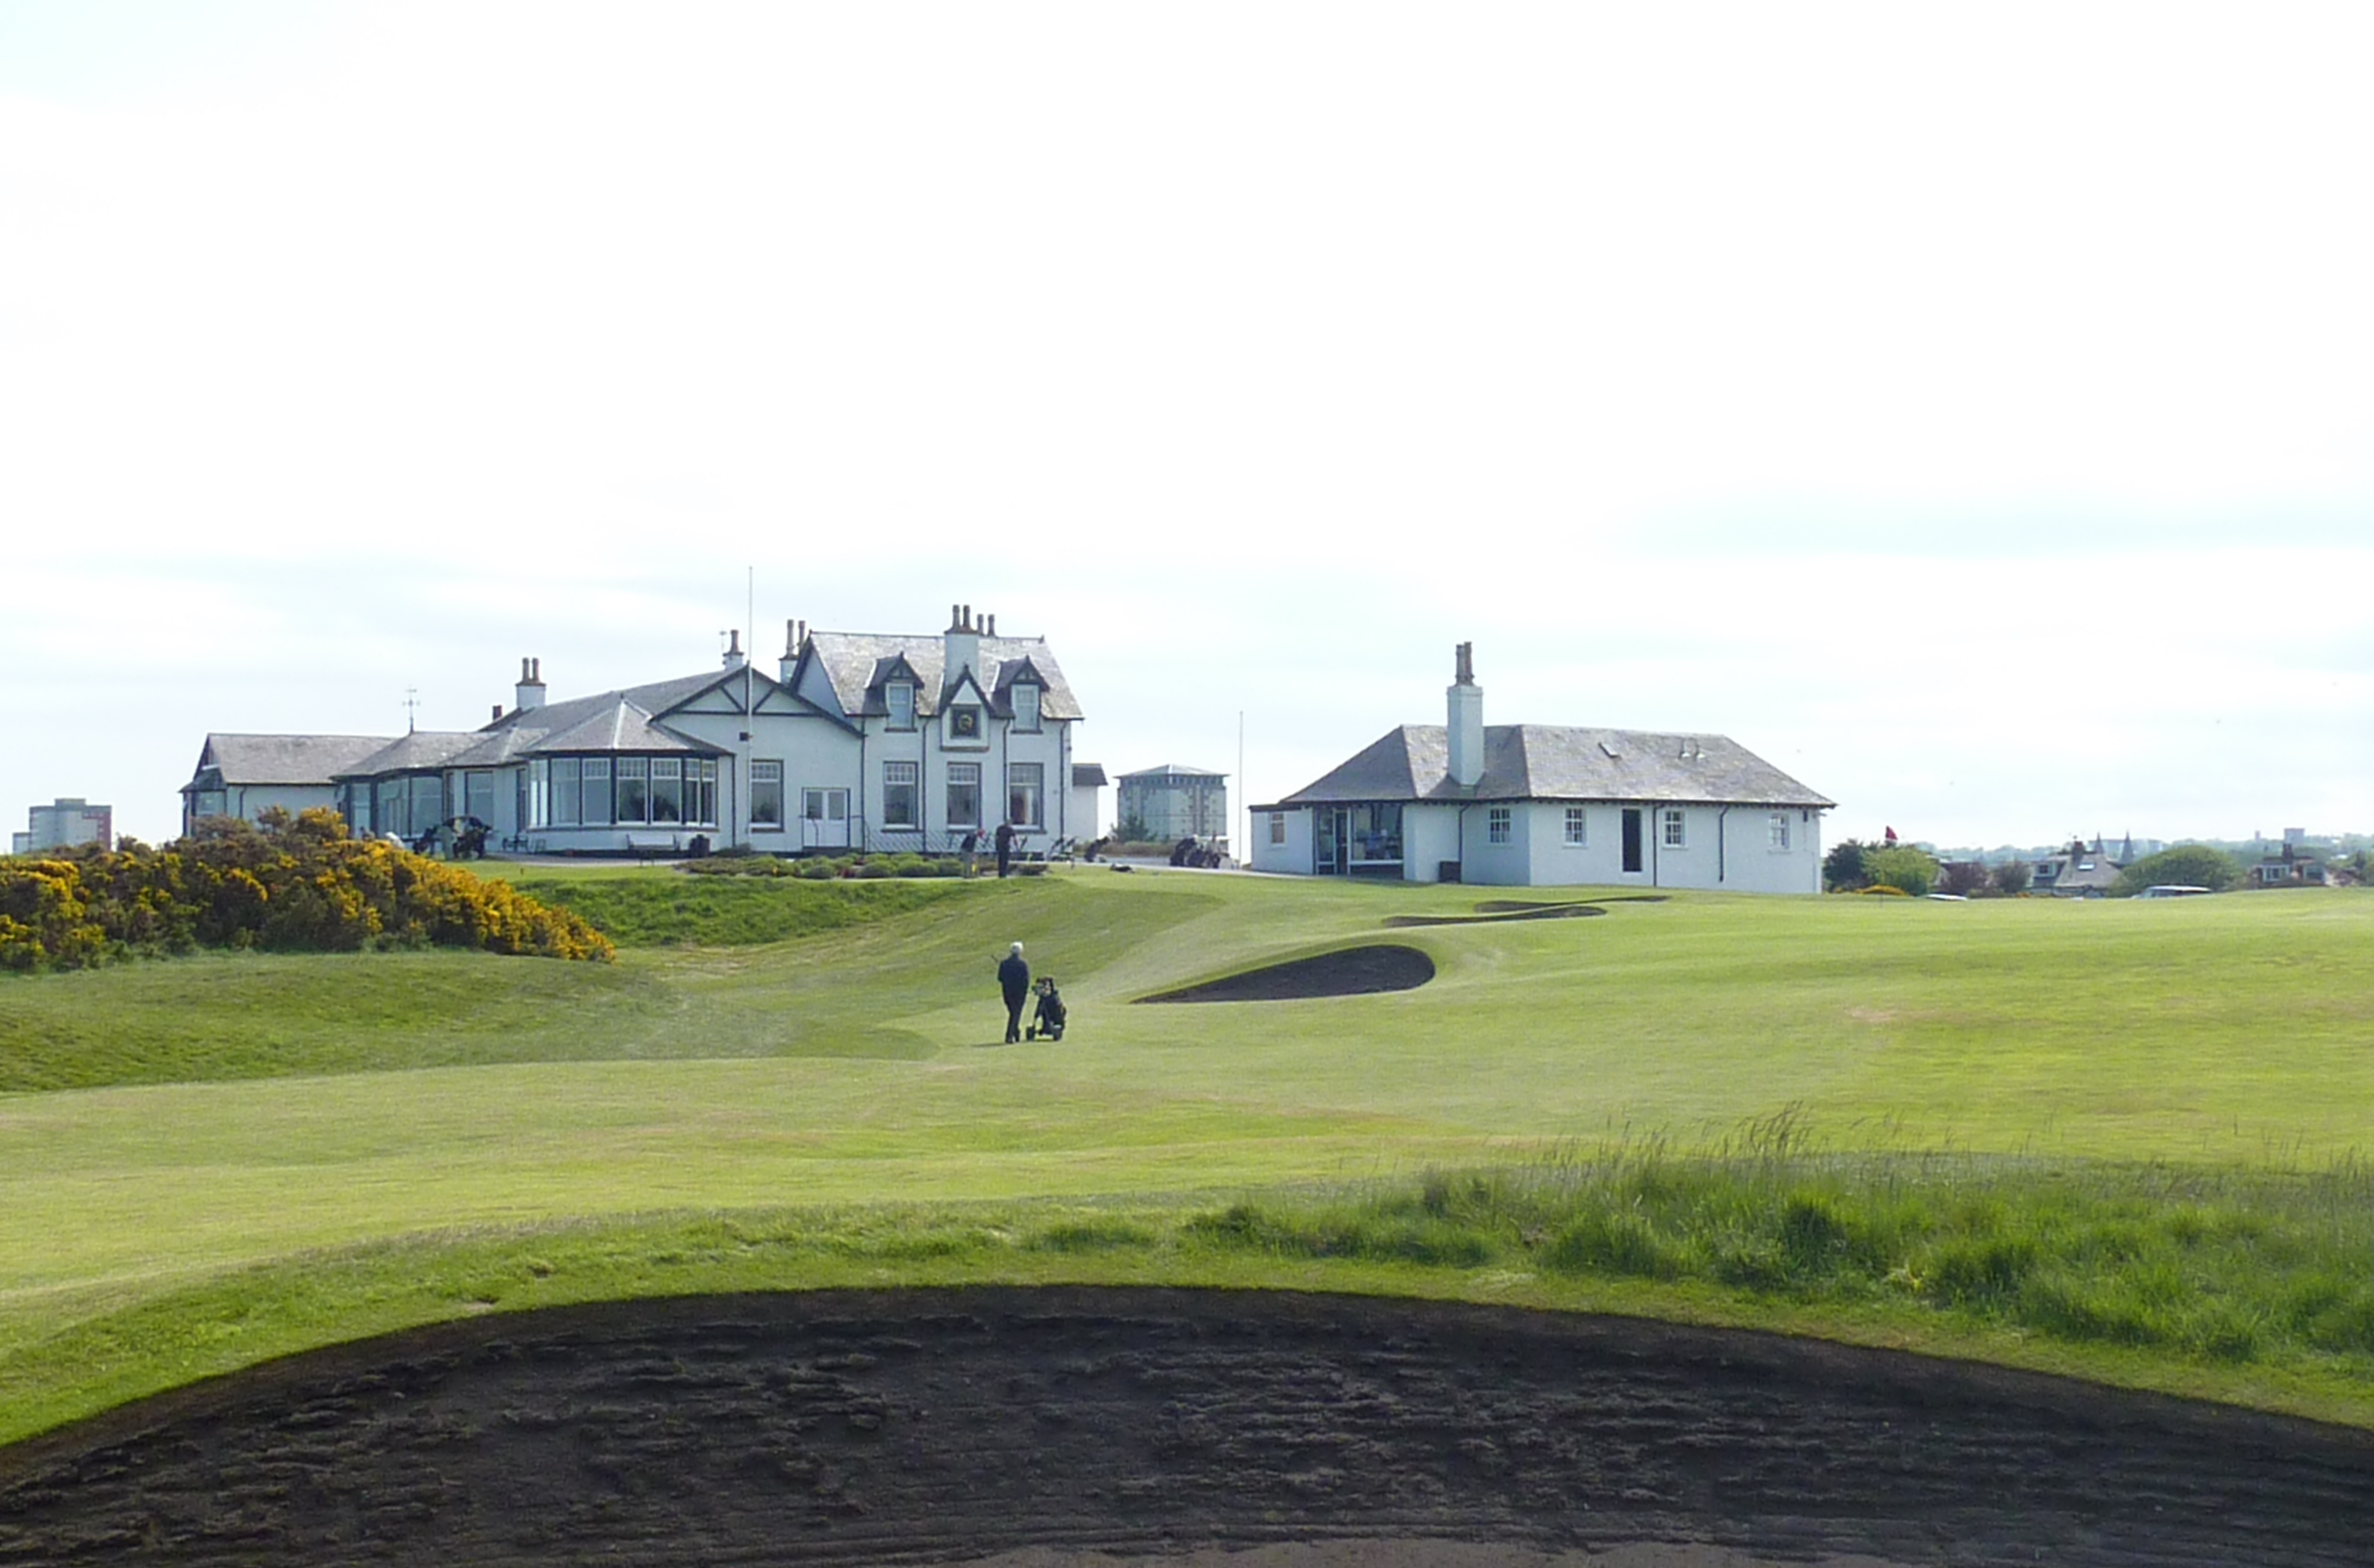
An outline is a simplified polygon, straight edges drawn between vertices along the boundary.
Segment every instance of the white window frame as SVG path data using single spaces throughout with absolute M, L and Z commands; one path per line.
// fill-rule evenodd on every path
M 890 761 L 883 763 L 882 828 L 886 831 L 918 831 L 921 827 L 920 765 L 911 761 Z
M 1285 846 L 1287 841 L 1287 818 L 1285 813 L 1268 813 L 1269 843 L 1274 847 Z
M 582 759 L 580 819 L 584 825 L 605 826 L 612 824 L 614 802 L 611 788 L 611 760 L 606 757 L 588 757 Z
M 1044 765 L 1038 763 L 1008 763 L 1006 769 L 1007 820 L 1018 828 L 1043 830 L 1046 801 Z M 1027 801 L 1027 811 L 1017 811 L 1017 802 Z M 1027 790 L 1027 796 L 1017 792 Z
M 1507 845 L 1512 841 L 1513 816 L 1512 809 L 1505 806 L 1487 807 L 1487 844 Z
M 648 758 L 635 756 L 617 757 L 615 768 L 619 808 L 614 815 L 617 825 L 641 825 L 651 822 L 652 794 Z M 623 807 L 629 783 L 640 792 L 641 799 L 639 813 L 630 815 Z
M 750 765 L 750 828 L 752 832 L 781 833 L 786 829 L 783 781 L 783 762 L 780 759 L 753 759 Z M 771 804 L 771 819 L 765 814 Z
M 903 681 L 893 681 L 885 687 L 885 695 L 888 728 L 895 731 L 909 731 L 915 727 L 916 719 L 915 686 Z
M 1785 852 L 1791 848 L 1792 830 L 1788 813 L 1784 812 L 1776 812 L 1769 814 L 1768 830 L 1769 848 L 1774 852 Z
M 981 827 L 981 766 L 978 762 L 950 762 L 946 766 L 945 810 L 948 829 L 976 830 Z M 970 793 L 970 809 L 961 808 L 959 803 Z
M 1038 732 L 1041 729 L 1040 708 L 1041 690 L 1034 682 L 1017 682 L 1011 689 L 1014 730 L 1025 732 Z
M 1660 811 L 1660 841 L 1662 848 L 1672 849 L 1686 849 L 1687 846 L 1686 812 L 1679 808 L 1666 808 Z
M 1563 834 L 1563 842 L 1567 847 L 1588 848 L 1588 822 L 1586 807 L 1570 805 L 1565 808 Z
M 574 757 L 557 757 L 549 760 L 548 768 L 551 790 L 551 825 L 577 825 L 582 819 L 582 760 Z

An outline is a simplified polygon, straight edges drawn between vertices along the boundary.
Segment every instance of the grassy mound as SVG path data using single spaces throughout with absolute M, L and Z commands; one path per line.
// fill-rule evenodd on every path
M 950 895 L 981 895 L 995 883 L 882 879 L 837 881 L 805 880 L 793 875 L 686 875 L 646 872 L 609 875 L 521 876 L 512 881 L 520 892 L 546 905 L 570 910 L 620 946 L 747 946 L 793 941 L 908 915 Z

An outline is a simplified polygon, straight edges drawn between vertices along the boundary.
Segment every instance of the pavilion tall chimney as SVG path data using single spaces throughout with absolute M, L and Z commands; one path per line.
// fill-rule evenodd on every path
M 515 708 L 522 712 L 536 709 L 544 706 L 546 687 L 540 677 L 540 660 L 523 657 L 521 677 L 516 688 Z
M 1472 661 L 1472 643 L 1462 643 L 1456 646 L 1455 681 L 1447 690 L 1447 731 L 1449 772 L 1453 784 L 1469 789 L 1479 783 L 1484 765 L 1483 693 L 1475 681 Z
M 964 671 L 974 671 L 978 679 L 979 643 L 981 633 L 970 605 L 954 606 L 950 627 L 945 636 L 943 691 L 953 685 Z

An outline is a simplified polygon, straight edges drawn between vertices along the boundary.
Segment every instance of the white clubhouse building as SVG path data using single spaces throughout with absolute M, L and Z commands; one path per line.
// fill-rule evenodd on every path
M 1835 804 L 1725 737 L 1535 725 L 1485 726 L 1469 644 L 1461 644 L 1444 726 L 1407 725 L 1391 731 L 1313 783 L 1274 803 L 1252 807 L 1252 868 L 1297 874 L 1369 875 L 1420 883 L 1451 880 L 1494 885 L 1624 885 L 1802 894 L 1821 892 L 1821 814 Z
M 488 824 L 497 846 L 542 854 L 689 848 L 692 838 L 773 852 L 852 849 L 943 853 L 1010 820 L 1036 848 L 1073 837 L 1072 731 L 1081 711 L 1044 638 L 998 638 L 993 618 L 956 605 L 944 634 L 885 635 L 820 631 L 789 622 L 786 650 L 773 676 L 748 664 L 736 639 L 717 671 L 550 703 L 537 660 L 524 659 L 513 705 L 478 731 L 380 737 L 210 734 L 183 795 L 183 831 L 207 814 L 253 818 L 266 807 L 334 806 L 357 832 L 412 837 L 459 816 Z

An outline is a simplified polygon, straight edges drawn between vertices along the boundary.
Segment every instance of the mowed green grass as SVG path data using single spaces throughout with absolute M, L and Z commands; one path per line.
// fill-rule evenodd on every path
M 699 1215 L 871 1212 L 874 1205 L 1074 1205 L 1158 1212 L 1240 1194 L 1562 1158 L 1599 1145 L 1715 1148 L 1779 1114 L 1830 1149 L 2313 1170 L 2365 1153 L 2374 1087 L 2374 899 L 2347 891 L 2101 904 L 1675 896 L 1589 919 L 1382 930 L 1388 915 L 1467 912 L 1490 893 L 1079 869 L 1043 878 L 932 885 L 875 919 L 815 920 L 793 902 L 841 890 L 779 881 L 736 885 L 723 931 L 802 930 L 784 942 L 628 948 L 614 966 L 441 954 L 194 958 L 0 984 L 0 1434 L 44 1417 L 298 1344 L 468 1305 L 366 1284 L 269 1334 L 187 1334 L 191 1314 L 273 1319 L 266 1297 L 363 1257 L 570 1246 Z M 1426 948 L 1440 973 L 1415 993 L 1308 1001 L 1133 1008 L 1135 995 L 1372 937 Z M 992 970 L 1010 940 L 1063 983 L 1075 1026 L 1062 1045 L 1005 1047 Z M 624 909 L 689 880 L 655 870 L 558 878 L 539 894 Z M 862 1269 L 805 1263 L 772 1283 L 922 1277 L 871 1255 Z M 79 1393 L 55 1366 L 69 1346 L 106 1374 Z M 685 1288 L 744 1274 L 693 1270 Z

